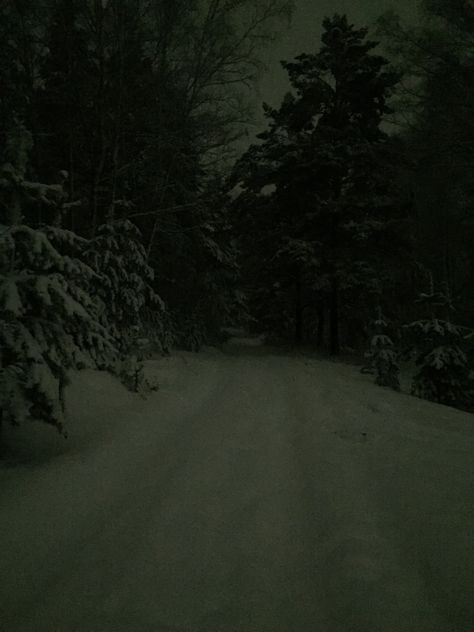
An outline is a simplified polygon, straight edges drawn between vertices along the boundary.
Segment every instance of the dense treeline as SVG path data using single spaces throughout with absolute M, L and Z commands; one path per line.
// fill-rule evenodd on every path
M 282 316 L 294 326 L 296 342 L 303 341 L 305 317 L 313 313 L 318 320 L 319 344 L 323 342 L 327 322 L 330 351 L 339 354 L 341 324 L 347 322 L 353 314 L 364 321 L 368 318 L 363 309 L 397 287 L 394 273 L 403 245 L 401 237 L 405 206 L 393 182 L 398 153 L 395 145 L 381 129 L 382 116 L 388 111 L 387 100 L 398 78 L 383 58 L 372 53 L 375 43 L 366 40 L 367 30 L 355 30 L 343 15 L 324 22 L 323 45 L 317 55 L 302 54 L 292 63 L 284 63 L 293 90 L 287 94 L 278 110 L 266 106 L 265 111 L 269 121 L 269 130 L 260 135 L 261 143 L 250 148 L 238 164 L 236 177 L 244 190 L 235 203 L 240 219 L 239 231 L 253 253 L 253 264 L 260 268 L 263 260 L 263 275 L 274 283 L 261 287 L 262 275 L 258 276 L 259 289 L 256 308 L 267 322 L 274 315 L 278 320 L 274 325 L 285 326 Z M 255 235 L 261 245 L 257 252 L 254 248 Z M 354 338 L 353 329 L 345 338 Z
M 254 107 L 252 87 L 261 68 L 260 49 L 274 38 L 275 30 L 292 12 L 287 0 L 38 0 L 8 0 L 0 6 L 0 405 L 2 419 L 15 423 L 34 417 L 62 428 L 62 402 L 68 369 L 92 366 L 116 371 L 135 390 L 145 384 L 138 351 L 144 338 L 165 354 L 174 344 L 193 349 L 220 339 L 223 325 L 248 322 L 271 338 L 309 344 L 332 354 L 367 351 L 368 365 L 378 384 L 399 389 L 399 360 L 413 356 L 418 367 L 413 383 L 414 394 L 464 408 L 471 408 L 474 310 L 474 231 L 472 167 L 474 161 L 473 94 L 474 11 L 464 2 L 423 1 L 424 25 L 408 29 L 394 14 L 384 16 L 378 24 L 385 51 L 343 15 L 324 20 L 321 45 L 284 64 L 291 88 L 279 108 L 263 106 L 269 126 L 232 166 L 232 154 Z
M 410 167 L 405 174 L 404 185 L 410 188 L 413 195 L 417 221 L 416 240 L 416 256 L 434 276 L 435 284 L 449 287 L 459 313 L 459 318 L 464 324 L 472 326 L 474 322 L 474 259 L 472 245 L 474 226 L 472 210 L 472 172 L 474 140 L 471 114 L 474 106 L 472 84 L 474 70 L 472 65 L 474 12 L 468 3 L 458 1 L 445 3 L 434 0 L 425 0 L 422 4 L 424 20 L 421 27 L 406 28 L 394 15 L 383 16 L 379 24 L 380 35 L 384 37 L 394 63 L 404 72 L 404 78 L 399 87 L 396 102 L 396 123 L 402 130 L 405 152 L 410 159 Z
M 391 62 L 378 52 L 382 47 L 368 38 L 368 29 L 356 29 L 344 15 L 324 20 L 321 48 L 316 53 L 299 55 L 292 63 L 283 62 L 291 88 L 278 109 L 264 105 L 268 127 L 235 165 L 232 178 L 234 223 L 242 256 L 242 274 L 256 326 L 275 339 L 309 344 L 335 355 L 342 351 L 359 354 L 368 346 L 366 370 L 376 373 L 376 383 L 399 389 L 399 359 L 414 359 L 418 368 L 413 380 L 413 392 L 434 401 L 471 408 L 473 401 L 472 360 L 474 313 L 474 266 L 472 198 L 472 134 L 470 81 L 474 48 L 473 10 L 461 2 L 457 8 L 433 1 L 423 3 L 424 26 L 406 30 L 394 14 L 383 16 L 378 26 Z
M 289 16 L 291 4 L 284 0 L 175 0 L 8 0 L 0 5 L 0 196 L 1 208 L 0 295 L 1 397 L 2 419 L 16 423 L 33 416 L 61 427 L 63 390 L 68 369 L 90 364 L 124 373 L 126 382 L 137 385 L 141 367 L 129 357 L 143 338 L 153 338 L 156 348 L 166 353 L 173 344 L 196 349 L 220 336 L 220 327 L 242 311 L 236 256 L 223 201 L 223 169 L 252 107 L 251 89 L 260 69 L 259 53 Z

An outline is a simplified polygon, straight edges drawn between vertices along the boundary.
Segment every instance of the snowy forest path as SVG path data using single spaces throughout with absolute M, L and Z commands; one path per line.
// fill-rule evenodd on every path
M 113 422 L 96 443 L 78 442 L 78 448 L 7 481 L 0 495 L 0 577 L 0 629 L 22 632 L 104 632 L 109 631 L 178 632 L 471 632 L 474 612 L 469 593 L 474 581 L 472 529 L 473 504 L 469 489 L 474 441 L 467 415 L 378 388 L 349 366 L 295 356 L 273 355 L 262 349 L 235 346 L 228 354 L 188 355 L 178 376 L 147 401 L 117 399 Z M 90 400 L 103 415 L 112 401 L 102 401 L 99 390 Z M 84 399 L 83 390 L 70 399 L 76 409 Z M 435 411 L 442 423 L 431 421 Z

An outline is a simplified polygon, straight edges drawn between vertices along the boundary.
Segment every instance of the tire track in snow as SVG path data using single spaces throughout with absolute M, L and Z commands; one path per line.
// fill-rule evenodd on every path
M 114 583 L 127 576 L 128 558 L 140 545 L 140 531 L 155 515 L 161 499 L 165 493 L 167 480 L 172 479 L 183 466 L 185 455 L 191 453 L 199 425 L 190 423 L 222 389 L 223 374 L 215 369 L 218 365 L 211 361 L 204 372 L 206 380 L 186 379 L 182 391 L 172 391 L 149 399 L 157 409 L 149 409 L 141 403 L 139 415 L 125 409 L 124 414 L 129 417 L 128 432 L 122 418 L 117 417 L 117 434 L 83 452 L 67 454 L 36 474 L 34 482 L 35 492 L 31 495 L 31 481 L 26 479 L 18 491 L 17 502 L 3 502 L 0 532 L 3 548 L 0 560 L 0 576 L 10 578 L 0 589 L 1 625 L 16 632 L 50 632 L 57 619 L 57 630 L 80 631 L 104 624 L 104 630 L 116 628 L 115 614 L 106 611 Z M 131 630 L 125 620 L 121 629 Z
M 344 394 L 344 379 L 339 384 L 343 387 L 339 390 L 336 376 L 322 364 L 290 383 L 295 414 L 295 447 L 301 467 L 301 474 L 309 515 L 309 523 L 314 530 L 313 541 L 315 561 L 324 580 L 324 595 L 322 600 L 328 616 L 327 629 L 356 632 L 446 632 L 447 628 L 441 620 L 417 569 L 411 565 L 387 538 L 382 529 L 375 499 L 371 497 L 367 483 L 368 466 L 373 450 L 377 450 L 377 441 L 371 443 L 375 425 L 368 417 L 375 414 L 365 405 L 359 407 L 350 390 Z M 367 440 L 359 440 L 364 435 Z

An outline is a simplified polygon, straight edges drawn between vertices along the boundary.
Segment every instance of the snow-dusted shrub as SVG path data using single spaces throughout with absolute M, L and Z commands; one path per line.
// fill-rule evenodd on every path
M 199 352 L 202 347 L 207 341 L 206 330 L 206 326 L 202 318 L 197 315 L 192 315 L 184 317 L 177 314 L 176 313 L 174 322 L 176 345 L 185 350 L 193 352 Z
M 123 384 L 130 390 L 134 392 L 139 392 L 143 385 L 145 380 L 143 363 L 134 355 L 130 355 L 125 357 L 121 364 L 119 371 L 119 374 Z
M 153 352 L 153 344 L 150 338 L 143 337 L 143 332 L 142 328 L 137 326 L 130 328 L 127 346 L 126 350 L 122 349 L 115 371 L 118 376 L 126 387 L 131 391 L 143 394 L 154 390 L 158 390 L 158 384 L 147 377 L 145 371 L 144 360 L 150 358 Z
M 141 323 L 143 335 L 150 341 L 149 351 L 165 355 L 169 355 L 173 347 L 176 343 L 176 334 L 171 315 L 168 309 L 152 309 L 145 306 L 141 312 Z
M 149 392 L 158 390 L 159 386 L 156 380 L 151 379 L 146 375 L 144 363 L 136 354 L 129 354 L 128 356 L 124 357 L 119 367 L 118 373 L 123 384 L 131 391 L 144 395 Z
M 380 386 L 387 386 L 397 391 L 400 390 L 399 374 L 400 370 L 398 359 L 398 355 L 392 339 L 389 334 L 389 324 L 379 309 L 377 317 L 371 324 L 372 334 L 370 344 L 370 349 L 365 355 L 368 360 L 368 366 L 364 367 L 363 371 L 375 374 L 375 383 Z

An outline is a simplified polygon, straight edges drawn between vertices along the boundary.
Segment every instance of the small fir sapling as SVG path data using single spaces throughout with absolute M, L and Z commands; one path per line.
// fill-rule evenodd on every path
M 97 234 L 91 242 L 87 252 L 87 256 L 92 268 L 101 275 L 98 293 L 102 300 L 104 317 L 110 323 L 113 333 L 122 348 L 126 349 L 134 334 L 135 328 L 140 325 L 142 312 L 145 307 L 165 308 L 162 302 L 152 289 L 154 274 L 147 262 L 146 252 L 142 243 L 139 229 L 129 220 L 112 219 L 98 228 Z
M 411 346 L 415 353 L 418 370 L 413 379 L 412 394 L 428 400 L 460 408 L 470 408 L 474 400 L 474 384 L 468 359 L 464 349 L 468 337 L 463 332 L 464 328 L 451 323 L 451 314 L 454 310 L 448 291 L 444 292 L 435 292 L 432 280 L 429 293 L 421 294 L 418 302 L 424 307 L 427 315 L 425 319 L 416 321 L 405 326 Z M 440 312 L 443 317 L 439 317 Z
M 110 327 L 112 335 L 120 352 L 120 358 L 116 371 L 126 386 L 134 391 L 152 390 L 156 388 L 146 380 L 143 363 L 146 353 L 142 343 L 145 338 L 146 320 L 154 312 L 155 319 L 164 313 L 164 304 L 152 287 L 154 276 L 153 270 L 147 263 L 146 251 L 142 243 L 139 229 L 130 220 L 110 218 L 108 222 L 98 228 L 97 235 L 91 242 L 87 254 L 89 263 L 99 276 L 97 292 L 102 304 L 102 322 Z
M 375 383 L 380 386 L 386 386 L 398 391 L 400 390 L 399 374 L 400 370 L 397 353 L 392 339 L 389 334 L 389 324 L 387 319 L 383 315 L 380 307 L 378 307 L 377 316 L 371 323 L 371 334 L 370 349 L 365 355 L 368 360 L 368 364 L 362 368 L 362 372 L 367 372 L 375 374 Z

